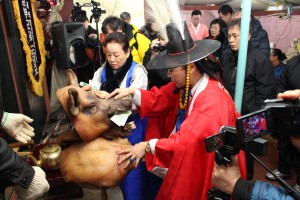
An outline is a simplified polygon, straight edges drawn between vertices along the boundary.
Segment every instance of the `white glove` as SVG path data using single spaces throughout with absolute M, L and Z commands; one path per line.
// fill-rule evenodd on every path
M 46 175 L 44 171 L 39 167 L 35 166 L 33 166 L 34 171 L 35 169 L 35 174 L 31 183 L 27 190 L 20 185 L 14 186 L 15 193 L 17 194 L 18 198 L 18 200 L 34 200 L 44 195 L 50 188 L 50 187 L 47 180 L 46 179 Z
M 30 118 L 22 114 L 19 114 L 4 112 L 1 125 L 6 132 L 13 138 L 23 143 L 26 143 L 31 140 L 31 136 L 32 137 L 35 135 L 33 131 L 34 131 L 34 128 L 27 124 L 33 122 L 33 119 Z

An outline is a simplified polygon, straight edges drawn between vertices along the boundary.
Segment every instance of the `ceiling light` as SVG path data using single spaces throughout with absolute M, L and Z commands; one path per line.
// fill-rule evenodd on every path
M 267 10 L 270 11 L 284 10 L 283 9 L 283 5 L 279 5 L 281 6 L 269 6 Z

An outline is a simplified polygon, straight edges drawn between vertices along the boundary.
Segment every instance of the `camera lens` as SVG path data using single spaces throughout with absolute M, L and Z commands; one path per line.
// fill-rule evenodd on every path
M 158 44 L 156 44 L 156 45 L 152 47 L 152 51 L 156 52 L 160 51 L 158 50 L 160 49 Z

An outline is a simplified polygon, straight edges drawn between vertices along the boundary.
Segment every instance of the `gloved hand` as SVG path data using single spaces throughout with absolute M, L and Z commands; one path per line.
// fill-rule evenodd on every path
M 22 114 L 19 114 L 4 112 L 1 125 L 6 132 L 13 138 L 23 143 L 26 143 L 31 140 L 31 136 L 32 137 L 35 135 L 33 131 L 34 131 L 34 128 L 27 124 L 33 122 L 33 119 L 30 118 Z
M 31 183 L 27 190 L 20 185 L 14 186 L 15 193 L 17 194 L 19 200 L 34 200 L 44 195 L 50 188 L 50 187 L 47 180 L 46 179 L 46 175 L 44 171 L 39 167 L 35 166 L 33 166 L 34 171 L 35 169 L 35 174 Z

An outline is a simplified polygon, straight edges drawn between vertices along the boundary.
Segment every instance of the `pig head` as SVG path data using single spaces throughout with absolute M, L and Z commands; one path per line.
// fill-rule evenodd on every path
M 99 98 L 89 91 L 87 91 L 79 87 L 77 78 L 72 70 L 68 70 L 68 86 L 58 89 L 56 93 L 58 98 L 64 109 L 68 117 L 72 122 L 81 139 L 85 142 L 91 141 L 99 136 L 104 136 L 104 138 L 110 139 L 118 137 L 124 137 L 130 134 L 131 130 L 129 125 L 125 125 L 124 127 L 119 127 L 112 122 L 109 118 L 115 114 L 121 111 L 129 110 L 132 105 L 132 98 L 128 97 L 116 100 L 112 98 L 110 99 L 103 99 Z

